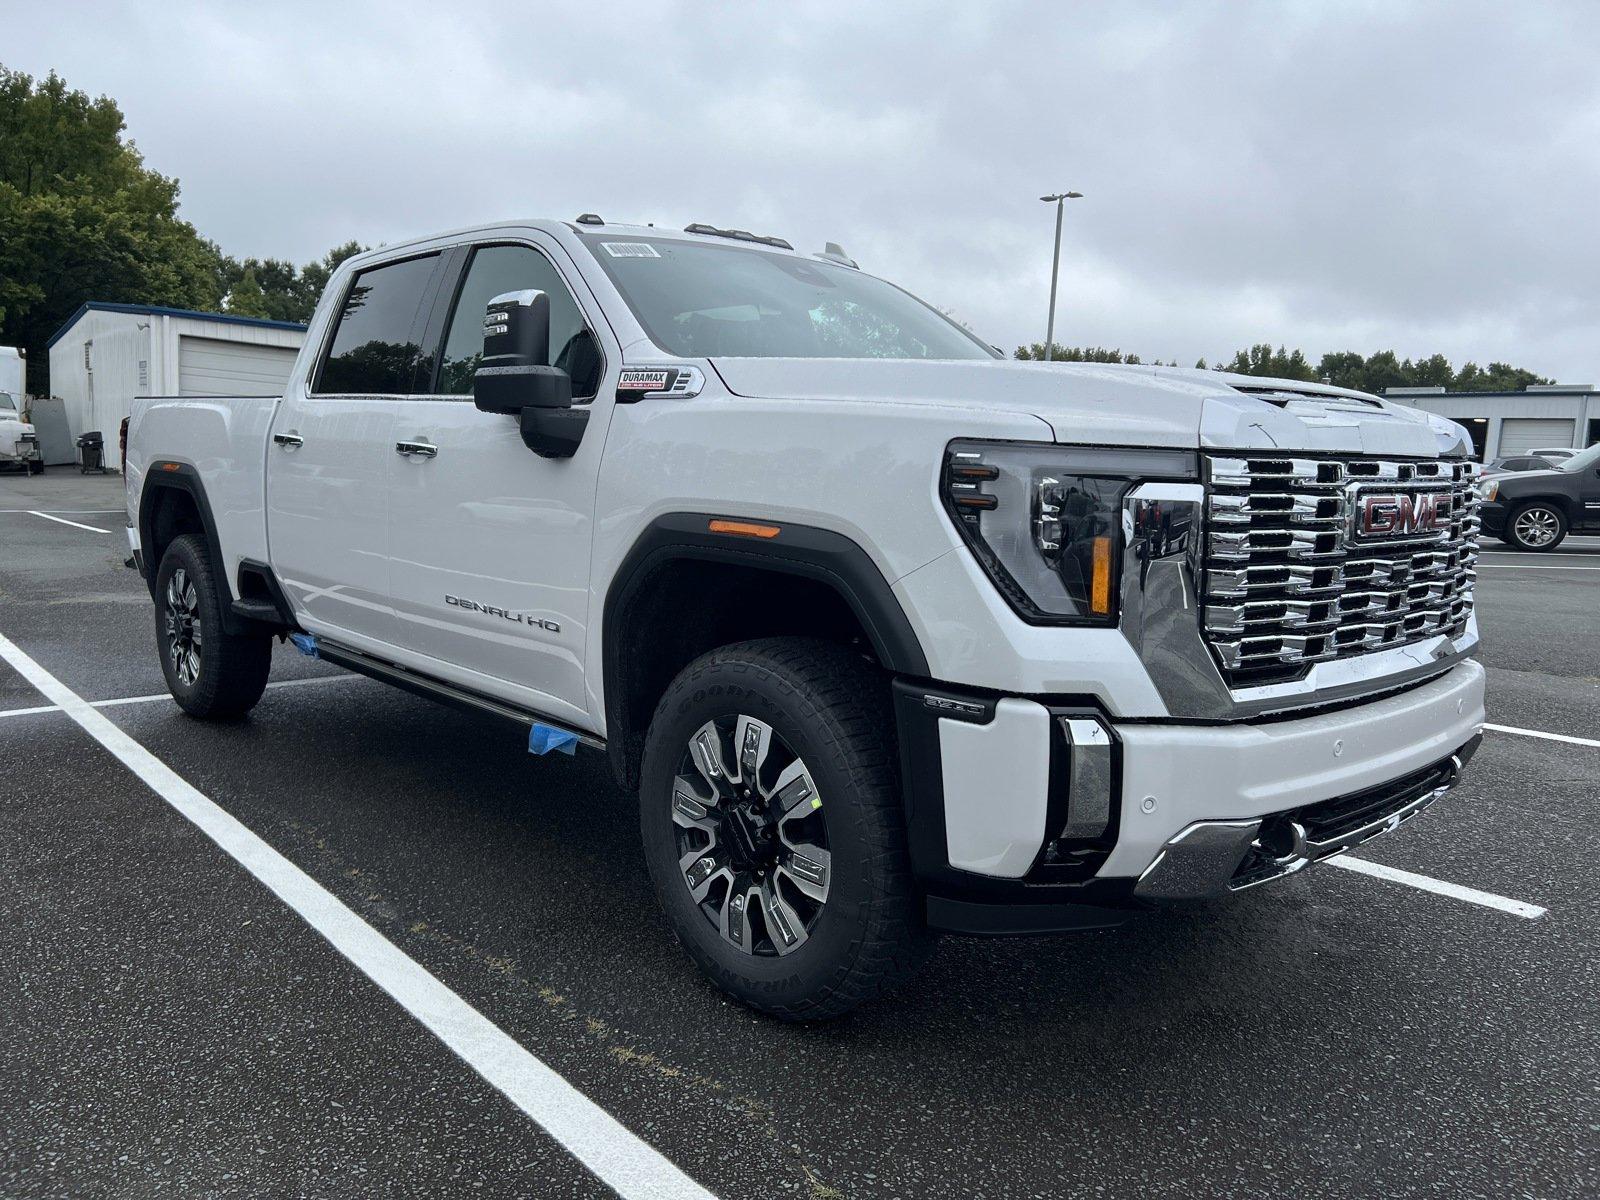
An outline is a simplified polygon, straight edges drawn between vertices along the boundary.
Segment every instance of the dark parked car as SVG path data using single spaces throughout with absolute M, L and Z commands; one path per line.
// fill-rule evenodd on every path
M 1521 550 L 1549 551 L 1557 547 L 1569 532 L 1600 532 L 1600 442 L 1546 470 L 1513 472 L 1483 482 L 1482 530 Z
M 1523 455 L 1499 457 L 1486 463 L 1483 474 L 1489 476 L 1528 471 L 1552 469 L 1556 464 L 1556 459 L 1527 454 Z

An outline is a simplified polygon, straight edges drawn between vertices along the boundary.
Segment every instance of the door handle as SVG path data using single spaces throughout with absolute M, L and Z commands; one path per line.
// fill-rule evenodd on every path
M 299 435 L 294 433 L 275 434 L 273 440 L 277 445 L 289 448 L 297 448 L 303 445 L 303 438 Z
M 398 454 L 408 457 L 433 458 L 438 455 L 438 447 L 428 442 L 418 441 L 401 441 L 396 443 L 395 449 Z

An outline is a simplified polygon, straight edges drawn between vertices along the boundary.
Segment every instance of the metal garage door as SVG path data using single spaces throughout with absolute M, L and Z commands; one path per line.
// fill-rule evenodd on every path
M 179 339 L 179 382 L 181 395 L 212 395 L 216 394 L 273 395 L 281 393 L 298 354 L 294 348 L 266 346 L 221 340 L 186 336 Z
M 1573 444 L 1574 425 L 1572 419 L 1557 419 L 1509 418 L 1503 420 L 1498 455 L 1505 456 L 1523 454 L 1535 448 L 1549 448 L 1568 447 Z

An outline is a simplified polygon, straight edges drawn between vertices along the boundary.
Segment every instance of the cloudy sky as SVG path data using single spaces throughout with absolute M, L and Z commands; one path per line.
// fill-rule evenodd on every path
M 1054 213 L 1037 196 L 1071 188 L 1086 194 L 1068 205 L 1057 338 L 1190 363 L 1261 339 L 1292 346 L 1509 361 L 1570 382 L 1600 379 L 1600 3 L 964 4 L 527 4 L 48 4 L 0 0 L 0 63 L 36 74 L 55 68 L 74 86 L 115 97 L 150 165 L 182 181 L 184 215 L 233 254 L 308 259 L 352 237 L 371 244 L 496 218 L 596 211 L 608 218 L 680 226 L 696 219 L 785 236 L 803 249 L 838 240 L 869 269 L 899 281 L 1005 348 L 1043 338 Z

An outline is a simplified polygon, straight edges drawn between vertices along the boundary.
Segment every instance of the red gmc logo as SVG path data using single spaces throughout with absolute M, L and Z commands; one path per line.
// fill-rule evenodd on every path
M 1436 492 L 1415 493 L 1369 493 L 1358 496 L 1354 531 L 1363 538 L 1409 537 L 1438 531 L 1448 525 L 1448 497 Z

